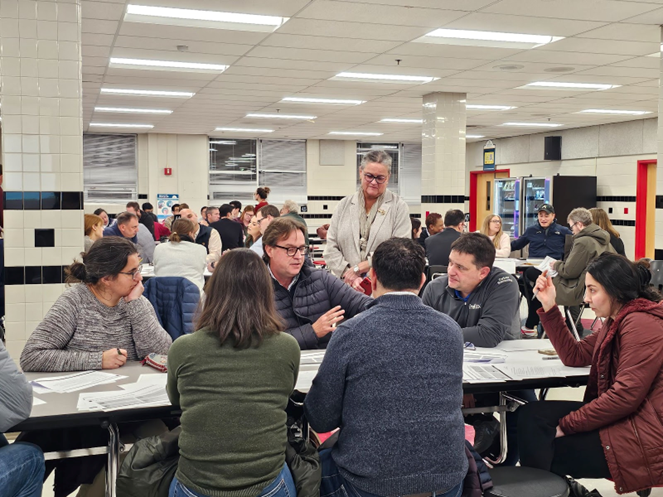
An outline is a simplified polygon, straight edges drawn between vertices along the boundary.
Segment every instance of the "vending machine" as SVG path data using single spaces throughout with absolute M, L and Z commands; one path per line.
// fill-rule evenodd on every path
M 494 212 L 502 218 L 502 227 L 503 231 L 513 238 L 517 238 L 520 234 L 519 225 L 520 196 L 520 178 L 496 178 L 494 181 L 495 194 L 494 195 Z
M 546 203 L 552 203 L 551 179 L 542 177 L 524 177 L 521 179 L 522 191 L 522 211 L 521 220 L 522 218 L 520 233 L 524 233 L 526 229 L 536 223 L 538 218 L 538 213 L 540 206 Z

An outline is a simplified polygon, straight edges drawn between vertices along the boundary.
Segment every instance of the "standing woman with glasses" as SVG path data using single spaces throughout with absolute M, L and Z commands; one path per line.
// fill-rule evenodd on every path
M 65 291 L 53 305 L 27 341 L 20 360 L 21 368 L 25 371 L 61 372 L 120 368 L 128 361 L 139 361 L 152 352 L 166 354 L 173 340 L 160 325 L 152 305 L 143 295 L 143 287 L 137 248 L 132 242 L 122 237 L 104 237 L 96 242 L 88 252 L 82 255 L 82 262 L 74 262 L 67 270 L 67 283 L 80 282 Z
M 327 237 L 327 242 L 324 257 L 327 266 L 333 274 L 341 278 L 348 284 L 357 289 L 371 266 L 372 254 L 380 243 L 391 238 L 411 238 L 411 225 L 408 206 L 400 197 L 387 189 L 391 172 L 392 161 L 390 156 L 382 150 L 371 150 L 364 155 L 359 170 L 361 186 L 356 193 L 341 200 L 332 217 Z

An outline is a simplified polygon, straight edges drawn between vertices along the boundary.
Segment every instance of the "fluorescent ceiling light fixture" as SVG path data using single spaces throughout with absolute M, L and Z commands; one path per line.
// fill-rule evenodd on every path
M 252 129 L 246 128 L 224 127 L 218 127 L 214 130 L 216 131 L 220 131 L 239 132 L 247 132 L 266 133 L 270 133 L 274 131 L 275 130 L 269 129 Z
M 211 144 L 230 145 L 236 145 L 236 141 L 228 140 L 217 140 L 213 141 L 208 142 Z
M 212 152 L 216 152 L 217 150 L 218 149 L 210 148 L 209 151 Z
M 213 11 L 151 6 L 129 4 L 124 20 L 128 22 L 136 22 L 177 25 L 181 26 L 251 31 L 273 32 L 290 18 L 284 17 Z
M 550 123 L 539 123 L 517 122 L 507 122 L 500 125 L 503 126 L 509 126 L 532 127 L 552 127 L 550 128 L 562 126 L 562 124 Z
M 494 105 L 471 104 L 469 104 L 465 107 L 470 110 L 501 110 L 503 111 L 515 109 L 516 107 L 512 106 Z
M 363 136 L 379 136 L 383 135 L 383 133 L 371 132 L 362 132 L 342 131 L 335 131 L 327 133 L 330 135 L 342 135 Z
M 319 98 L 297 97 L 286 97 L 280 100 L 284 102 L 303 103 L 325 104 L 338 105 L 360 105 L 366 102 L 362 100 L 344 99 L 333 99 Z
M 182 70 L 190 72 L 207 72 L 222 73 L 230 66 L 226 65 L 205 63 L 200 63 L 173 61 L 145 59 L 135 59 L 111 57 L 110 64 L 112 67 L 145 69 L 156 70 Z
M 484 138 L 484 135 L 466 135 L 466 139 L 477 139 Z
M 561 40 L 565 37 L 546 35 L 539 35 L 499 32 L 456 29 L 437 29 L 415 40 L 415 42 L 457 45 L 480 46 L 529 49 L 534 48 Z
M 573 90 L 606 90 L 620 87 L 621 85 L 600 84 L 584 83 L 556 82 L 533 82 L 518 88 L 519 89 L 550 89 Z
M 151 109 L 129 108 L 103 107 L 95 107 L 94 111 L 97 112 L 122 113 L 129 113 L 152 114 L 170 114 L 174 111 L 165 109 Z
M 283 114 L 261 113 L 248 113 L 245 117 L 260 118 L 264 118 L 287 119 L 296 119 L 309 120 L 316 119 L 318 116 L 310 115 L 301 115 Z
M 346 79 L 375 82 L 374 81 L 390 83 L 416 83 L 423 84 L 440 79 L 436 77 L 418 76 L 404 75 L 384 74 L 360 73 L 342 72 L 330 79 Z
M 111 123 L 90 123 L 89 126 L 92 127 L 107 127 L 130 128 L 143 128 L 150 129 L 155 126 L 148 124 L 133 124 Z
M 620 115 L 643 115 L 651 113 L 650 111 L 642 111 L 620 110 L 594 109 L 587 109 L 582 111 L 578 112 L 579 113 L 605 114 Z
M 394 118 L 385 118 L 380 120 L 380 122 L 393 123 L 401 123 L 422 124 L 424 120 L 420 119 L 416 119 Z
M 192 98 L 196 93 L 190 92 L 172 91 L 150 90 L 122 89 L 108 88 L 101 88 L 101 94 L 113 94 L 122 95 L 143 96 L 165 97 L 176 98 Z

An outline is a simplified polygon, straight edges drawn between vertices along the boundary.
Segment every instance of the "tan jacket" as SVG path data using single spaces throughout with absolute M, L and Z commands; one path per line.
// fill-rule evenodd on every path
M 348 265 L 352 267 L 361 262 L 359 242 L 360 225 L 359 218 L 359 193 L 355 192 L 352 196 L 348 196 L 341 200 L 332 217 L 330 227 L 327 236 L 327 244 L 323 256 L 327 266 L 335 276 L 341 277 Z M 411 238 L 411 222 L 409 218 L 409 209 L 406 203 L 397 195 L 386 189 L 384 196 L 384 201 L 378 212 L 374 222 L 371 228 L 366 252 L 371 255 L 380 243 L 388 239 L 396 237 Z

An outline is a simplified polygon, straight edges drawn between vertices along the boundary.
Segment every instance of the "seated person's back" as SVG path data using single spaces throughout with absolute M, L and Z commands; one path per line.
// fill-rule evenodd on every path
M 460 327 L 450 318 L 423 305 L 417 294 L 424 281 L 425 258 L 423 249 L 415 240 L 391 239 L 382 243 L 375 251 L 370 275 L 376 300 L 360 315 L 340 325 L 331 339 L 322 364 L 305 401 L 305 412 L 313 430 L 326 432 L 340 427 L 339 441 L 329 453 L 321 452 L 323 471 L 322 495 L 332 494 L 342 484 L 376 495 L 443 494 L 462 485 L 467 468 L 464 446 L 464 427 L 461 413 L 463 344 Z M 324 472 L 340 472 L 341 482 Z
M 124 237 L 110 236 L 98 240 L 87 253 L 82 255 L 82 262 L 76 262 L 68 268 L 68 282 L 81 282 L 64 291 L 26 342 L 20 361 L 23 371 L 72 371 L 94 369 L 113 369 L 123 366 L 127 360 L 136 362 L 153 352 L 166 354 L 173 340 L 160 325 L 152 305 L 143 295 L 142 279 L 136 246 Z
M 178 338 L 171 348 L 168 358 L 168 393 L 172 403 L 182 408 L 181 424 L 182 430 L 179 440 L 180 457 L 176 476 L 170 492 L 179 491 L 178 495 L 192 495 L 191 491 L 204 495 L 271 495 L 275 497 L 288 496 L 284 488 L 276 492 L 275 487 L 283 480 L 290 496 L 294 496 L 294 486 L 285 462 L 286 434 L 286 407 L 298 375 L 300 351 L 296 341 L 282 330 L 282 325 L 274 308 L 270 277 L 263 261 L 249 249 L 237 249 L 229 252 L 222 257 L 207 287 L 206 299 L 195 333 Z
M 170 242 L 160 244 L 155 248 L 154 257 L 154 276 L 177 276 L 186 278 L 198 286 L 201 291 L 205 283 L 204 275 L 207 253 L 204 247 L 194 242 L 196 227 L 189 219 L 177 219 L 172 224 L 173 231 L 170 237 Z
M 448 274 L 434 280 L 427 285 L 423 295 L 423 302 L 431 307 L 452 317 L 463 329 L 464 339 L 480 347 L 493 347 L 506 339 L 518 338 L 520 334 L 519 289 L 515 278 L 499 268 L 493 267 L 495 256 L 495 247 L 487 236 L 479 233 L 465 233 L 452 245 Z
M 243 234 L 242 225 L 232 219 L 233 206 L 229 204 L 224 204 L 219 209 L 220 218 L 216 221 L 209 224 L 209 226 L 218 232 L 222 241 L 223 252 L 231 249 L 243 247 Z
M 281 217 L 273 220 L 266 229 L 262 238 L 264 250 L 263 258 L 267 261 L 273 284 L 277 310 L 286 324 L 286 332 L 294 336 L 302 349 L 310 349 L 325 348 L 337 322 L 344 318 L 348 319 L 363 311 L 371 298 L 353 289 L 328 272 L 304 263 L 307 250 L 304 234 L 306 227 L 291 217 Z
M 430 265 L 438 265 L 447 266 L 449 262 L 449 255 L 453 242 L 459 238 L 465 226 L 465 214 L 456 208 L 455 210 L 450 210 L 445 214 L 444 223 L 445 227 L 442 231 L 425 239 L 426 256 Z

